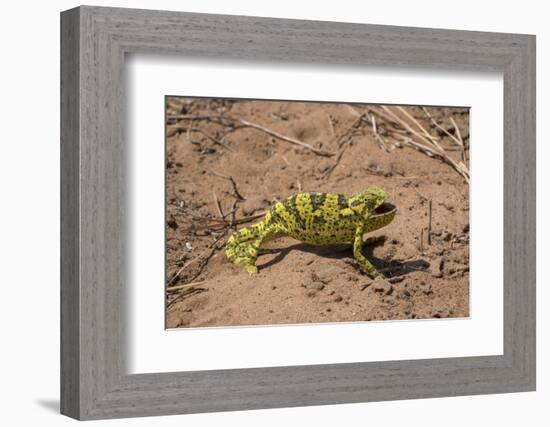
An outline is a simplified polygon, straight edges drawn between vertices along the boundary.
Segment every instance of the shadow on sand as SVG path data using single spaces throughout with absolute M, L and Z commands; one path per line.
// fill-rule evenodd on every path
M 426 270 L 431 266 L 428 262 L 422 259 L 402 262 L 397 260 L 386 261 L 374 256 L 374 250 L 376 247 L 383 246 L 386 240 L 385 236 L 381 236 L 374 238 L 369 238 L 363 243 L 362 252 L 377 269 L 388 278 L 403 276 L 415 271 L 422 271 Z M 270 267 L 282 261 L 290 252 L 295 250 L 314 254 L 325 258 L 336 259 L 343 259 L 349 263 L 356 264 L 354 260 L 351 245 L 342 244 L 327 246 L 318 246 L 301 243 L 299 243 L 280 249 L 262 249 L 259 254 L 277 254 L 274 258 L 262 264 L 258 263 L 259 269 Z

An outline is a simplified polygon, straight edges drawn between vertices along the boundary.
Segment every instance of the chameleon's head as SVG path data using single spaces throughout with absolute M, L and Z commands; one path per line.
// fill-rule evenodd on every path
M 373 185 L 368 187 L 367 189 L 354 194 L 348 200 L 349 207 L 366 220 L 369 226 L 369 231 L 371 231 L 382 227 L 390 223 L 394 218 L 397 210 L 393 204 L 386 202 L 388 195 L 384 190 L 379 187 Z

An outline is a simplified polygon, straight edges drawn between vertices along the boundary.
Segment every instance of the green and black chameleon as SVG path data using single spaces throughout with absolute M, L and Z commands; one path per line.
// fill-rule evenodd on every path
M 394 205 L 386 202 L 388 196 L 386 192 L 377 186 L 370 186 L 365 190 L 354 194 L 349 197 L 340 194 L 311 192 L 296 194 L 274 204 L 266 214 L 262 221 L 249 227 L 242 228 L 234 233 L 228 240 L 226 248 L 226 257 L 235 264 L 243 263 L 246 270 L 252 274 L 257 272 L 256 260 L 261 243 L 282 235 L 286 235 L 308 244 L 319 245 L 328 245 L 346 243 L 352 243 L 354 255 L 362 270 L 373 278 L 382 276 L 361 252 L 364 234 L 384 227 L 394 219 L 397 210 Z

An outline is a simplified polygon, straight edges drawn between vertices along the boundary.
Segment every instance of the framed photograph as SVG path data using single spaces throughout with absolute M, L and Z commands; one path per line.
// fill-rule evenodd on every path
M 535 36 L 84 6 L 61 13 L 61 412 L 81 420 L 527 391 L 535 390 Z

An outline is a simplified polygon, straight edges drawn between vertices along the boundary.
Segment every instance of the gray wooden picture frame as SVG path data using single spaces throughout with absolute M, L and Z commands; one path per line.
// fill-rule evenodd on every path
M 535 36 L 461 31 L 172 12 L 92 7 L 82 6 L 61 13 L 61 412 L 78 420 L 220 411 L 526 391 L 535 390 Z M 126 374 L 125 284 L 127 275 L 126 176 L 124 54 L 136 52 L 329 64 L 411 66 L 453 70 L 490 70 L 504 73 L 504 318 L 503 355 L 455 358 L 146 374 Z

